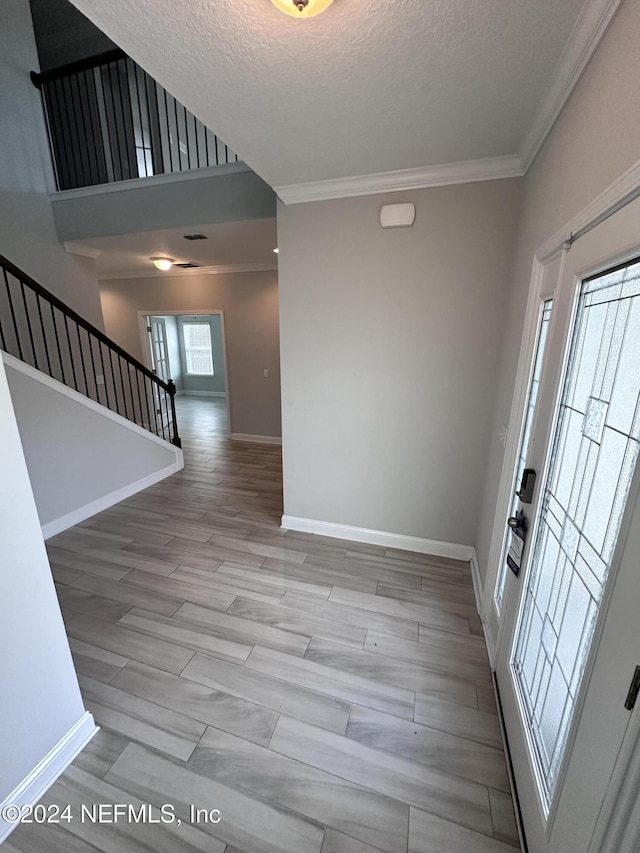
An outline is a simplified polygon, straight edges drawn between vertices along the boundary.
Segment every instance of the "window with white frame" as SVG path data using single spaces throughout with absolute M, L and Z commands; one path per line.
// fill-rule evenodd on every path
M 186 371 L 187 375 L 195 375 L 214 376 L 214 370 L 210 324 L 198 322 L 183 323 L 182 328 L 185 352 Z

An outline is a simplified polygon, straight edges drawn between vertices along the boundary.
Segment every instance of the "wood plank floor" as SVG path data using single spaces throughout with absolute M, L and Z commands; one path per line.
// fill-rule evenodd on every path
M 20 826 L 3 846 L 3 853 L 48 851 L 276 853 L 516 853 L 518 842 L 485 646 L 475 608 L 469 566 L 465 563 L 281 530 L 281 457 L 279 447 L 229 442 L 223 403 L 209 399 L 183 398 L 178 401 L 185 456 L 185 470 L 48 541 L 48 551 L 84 700 L 102 730 L 44 797 L 43 803 L 60 805 L 101 803 L 148 804 L 174 804 L 182 824 L 116 823 L 96 825 L 76 819 L 70 824 Z M 188 805 L 221 811 L 220 823 L 189 823 Z

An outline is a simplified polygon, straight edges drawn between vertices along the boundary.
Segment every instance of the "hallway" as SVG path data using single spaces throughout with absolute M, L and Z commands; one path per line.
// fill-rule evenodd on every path
M 251 853 L 515 853 L 519 848 L 487 657 L 467 563 L 282 530 L 281 451 L 277 446 L 229 442 L 224 403 L 210 398 L 182 397 L 176 401 L 185 457 L 185 470 L 48 541 L 47 547 L 84 700 L 101 730 L 41 801 L 71 807 L 72 821 L 19 827 L 2 847 L 9 853 L 86 851 Z M 172 804 L 181 823 L 81 820 L 82 804 L 152 804 L 155 820 L 162 804 Z M 219 823 L 189 820 L 189 806 L 221 812 Z

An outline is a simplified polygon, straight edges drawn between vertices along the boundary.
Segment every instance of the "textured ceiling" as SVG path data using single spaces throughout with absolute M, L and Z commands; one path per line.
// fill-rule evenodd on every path
M 145 274 L 152 275 L 158 274 L 149 259 L 154 256 L 167 256 L 179 262 L 194 262 L 201 266 L 254 265 L 275 266 L 277 259 L 272 250 L 277 244 L 276 220 L 272 217 L 262 219 L 146 232 L 108 237 L 93 238 L 74 242 L 74 246 L 100 252 L 95 261 L 98 277 L 107 277 Z M 184 234 L 205 234 L 208 239 L 199 241 L 186 241 Z
M 224 140 L 272 187 L 517 153 L 580 10 L 583 0 L 337 0 L 320 16 L 302 21 L 284 15 L 266 0 L 75 0 L 74 4 Z

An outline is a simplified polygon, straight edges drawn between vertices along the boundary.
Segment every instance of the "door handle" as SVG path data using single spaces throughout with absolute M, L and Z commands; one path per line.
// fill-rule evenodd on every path
M 526 468 L 523 472 L 520 488 L 516 493 L 522 503 L 531 503 L 535 486 L 536 478 L 536 471 L 531 468 Z

